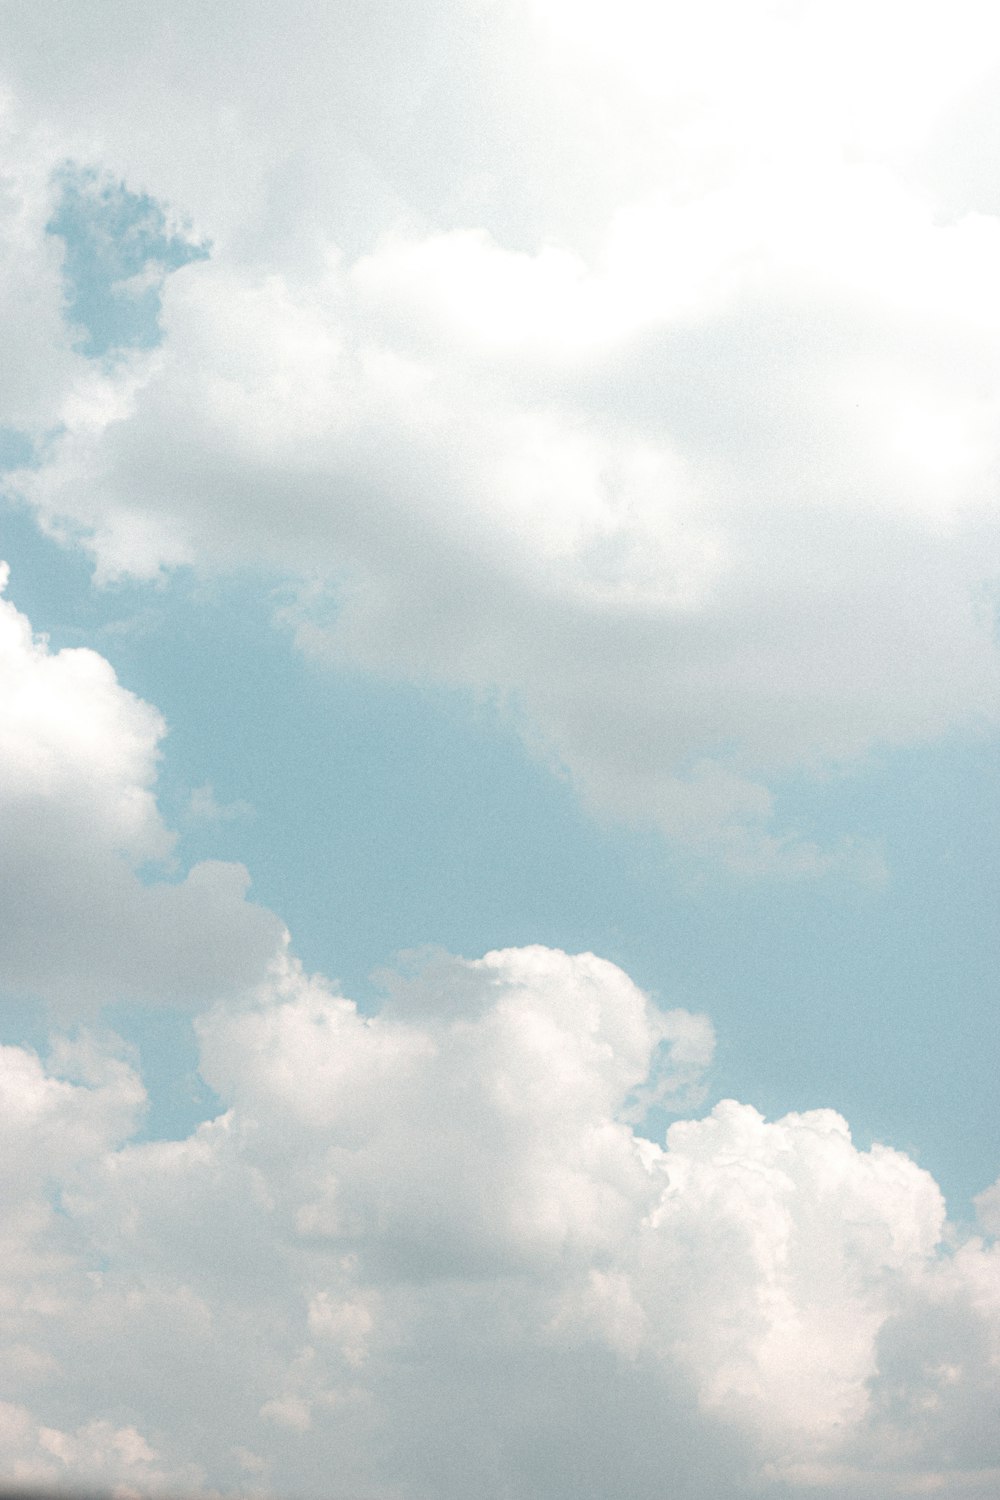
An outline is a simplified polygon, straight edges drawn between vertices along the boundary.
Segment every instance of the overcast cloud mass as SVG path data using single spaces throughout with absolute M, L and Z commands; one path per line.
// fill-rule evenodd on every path
M 0 8 L 0 457 L 5 507 L 93 567 L 94 587 L 169 599 L 173 580 L 255 576 L 281 631 L 319 672 L 461 692 L 495 710 L 600 824 L 652 830 L 696 881 L 760 882 L 771 893 L 825 880 L 891 893 L 893 870 L 877 832 L 850 821 L 818 832 L 781 813 L 783 788 L 851 781 L 883 756 L 995 737 L 1000 709 L 997 516 L 1000 418 L 1000 11 L 980 1 L 415 0 L 415 4 L 2 2 Z M 158 792 L 170 743 L 165 715 L 116 672 L 102 638 L 56 646 L 20 608 L 16 564 L 0 606 L 0 999 L 45 1029 L 1 1046 L 0 1476 L 19 1482 L 354 1500 L 775 1500 L 990 1499 L 1000 1490 L 1000 1185 L 982 1184 L 979 1225 L 949 1219 L 941 1188 L 908 1150 L 859 1143 L 826 1099 L 774 1118 L 711 1091 L 716 1029 L 701 1009 L 649 994 L 610 959 L 534 943 L 453 957 L 435 947 L 382 973 L 379 1005 L 362 1004 L 296 958 L 295 932 L 249 893 L 253 871 L 226 857 L 185 861 Z M 142 1058 L 107 1015 L 107 1007 L 166 1006 L 193 1018 L 201 1078 L 218 1105 L 186 1136 L 150 1133 Z M 193 789 L 188 815 L 211 827 L 255 815 L 248 803 L 218 804 L 208 783 Z

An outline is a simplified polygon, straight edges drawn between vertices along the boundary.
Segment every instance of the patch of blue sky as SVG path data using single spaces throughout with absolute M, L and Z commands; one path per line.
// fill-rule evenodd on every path
M 493 947 L 538 943 L 610 957 L 665 1003 L 709 1012 L 720 1035 L 709 1099 L 737 1096 L 770 1115 L 828 1105 L 847 1115 L 861 1144 L 876 1138 L 910 1151 L 941 1181 L 957 1216 L 996 1174 L 995 1082 L 1000 1066 L 995 1014 L 998 937 L 995 892 L 1000 882 L 995 746 L 963 740 L 883 755 L 853 775 L 818 784 L 799 779 L 776 789 L 779 815 L 827 844 L 847 829 L 883 841 L 891 874 L 884 888 L 836 877 L 804 882 L 747 882 L 712 872 L 696 883 L 655 832 L 604 826 L 585 814 L 571 788 L 526 752 L 509 723 L 460 694 L 381 682 L 309 663 L 272 619 L 280 581 L 247 574 L 208 584 L 181 571 L 160 586 L 126 584 L 96 592 L 82 557 L 41 537 L 22 515 L 5 537 L 12 570 L 10 596 L 58 646 L 88 643 L 110 658 L 124 684 L 159 707 L 169 723 L 159 787 L 164 817 L 178 832 L 181 867 L 203 858 L 239 859 L 253 875 L 252 898 L 279 912 L 305 965 L 329 974 L 367 1008 L 379 1003 L 372 973 L 400 951 L 432 944 L 473 957 Z M 194 1043 L 187 1018 L 118 1006 L 106 1019 L 140 1050 L 151 1097 L 149 1134 L 181 1133 L 216 1107 L 196 1079 Z M 208 783 L 227 817 L 211 817 L 211 803 L 190 797 Z
M 16 429 L 0 426 L 0 473 L 28 466 L 34 463 L 36 457 L 33 443 L 28 435 Z
M 68 162 L 58 175 L 59 200 L 46 229 L 63 240 L 67 319 L 81 329 L 80 351 L 95 358 L 119 349 L 153 347 L 160 339 L 161 286 L 166 275 L 188 263 L 208 257 L 209 248 L 170 226 L 162 205 L 147 194 L 137 193 L 92 168 Z

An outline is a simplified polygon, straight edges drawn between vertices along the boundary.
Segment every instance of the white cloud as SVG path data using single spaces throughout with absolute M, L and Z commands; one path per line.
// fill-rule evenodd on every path
M 12 1482 L 33 1490 L 95 1484 L 109 1487 L 113 1500 L 140 1500 L 151 1492 L 203 1486 L 203 1475 L 191 1465 L 183 1464 L 172 1470 L 160 1465 L 160 1456 L 134 1426 L 116 1427 L 108 1421 L 92 1421 L 72 1431 L 37 1424 L 28 1408 L 14 1403 L 0 1402 L 0 1461 Z
M 45 640 L 34 638 L 29 621 L 5 600 L 0 617 L 0 670 L 3 674 L 3 717 L 0 729 L 4 795 L 13 805 L 54 805 L 66 809 L 66 818 L 84 825 L 91 838 L 140 860 L 164 856 L 170 849 L 170 839 L 160 820 L 152 791 L 160 740 L 166 727 L 157 711 L 120 686 L 108 661 L 90 649 L 80 648 L 51 653 Z M 1 565 L 0 586 L 7 588 L 9 569 Z
M 0 322 L 6 353 L 0 373 L 0 425 L 39 437 L 59 422 L 63 407 L 78 382 L 87 379 L 86 361 L 72 351 L 72 333 L 64 319 L 59 244 L 44 233 L 51 203 L 44 165 L 47 156 L 39 136 L 46 135 L 46 127 L 36 119 L 30 124 L 20 117 L 16 105 L 0 83 L 0 145 L 3 151 L 3 168 L 0 174 Z
M 216 1008 L 199 1021 L 205 1077 L 221 1092 L 227 1110 L 185 1140 L 120 1144 L 142 1096 L 136 1077 L 111 1051 L 90 1043 L 88 1082 L 69 1085 L 17 1047 L 0 1052 L 0 1073 L 22 1118 L 48 1119 L 44 1160 L 15 1133 L 5 1159 L 31 1178 L 35 1217 L 13 1221 L 2 1286 L 19 1361 L 6 1365 L 4 1451 L 26 1476 L 52 1480 L 60 1460 L 95 1482 L 152 1482 L 143 1466 L 192 1486 L 242 1486 L 249 1471 L 280 1492 L 368 1494 L 442 1500 L 469 1493 L 607 1496 L 626 1478 L 638 1498 L 767 1495 L 989 1494 L 996 1473 L 991 1422 L 1000 1350 L 1000 1270 L 994 1248 L 974 1239 L 954 1248 L 936 1183 L 904 1155 L 884 1147 L 859 1150 L 840 1116 L 823 1109 L 770 1122 L 734 1101 L 672 1126 L 662 1146 L 638 1137 L 621 1117 L 666 1036 L 683 1069 L 708 1054 L 704 1018 L 659 1012 L 613 964 L 532 947 L 470 961 L 437 958 L 424 975 L 402 982 L 371 1018 L 292 965 L 247 1005 Z
M 21 484 L 50 518 L 66 513 L 95 530 L 104 567 L 147 571 L 165 560 L 272 561 L 335 587 L 336 626 L 316 627 L 307 592 L 298 615 L 302 645 L 392 670 L 434 675 L 509 694 L 593 799 L 627 818 L 655 818 L 676 841 L 742 869 L 818 873 L 836 863 L 878 866 L 864 846 L 824 851 L 793 831 L 774 833 L 766 778 L 787 769 L 850 761 L 876 745 L 904 743 L 990 720 L 999 682 L 987 588 L 996 571 L 989 519 L 997 371 L 979 330 L 925 330 L 926 308 L 874 310 L 841 283 L 819 288 L 804 312 L 773 261 L 770 284 L 742 287 L 708 323 L 603 336 L 583 360 L 535 334 L 510 357 L 508 332 L 491 341 L 437 314 L 426 243 L 413 246 L 416 283 L 396 345 L 379 324 L 391 302 L 367 260 L 362 278 L 334 270 L 307 295 L 274 278 L 254 286 L 209 266 L 178 274 L 166 301 L 167 346 L 102 436 L 69 433 L 47 467 Z M 940 277 L 967 284 L 975 268 L 959 235 L 944 253 Z M 503 253 L 477 240 L 462 256 L 504 260 Z M 492 306 L 487 286 L 468 305 Z M 437 287 L 462 287 L 447 269 Z
M 385 1262 L 385 1273 L 425 1277 L 490 1275 L 587 1255 L 613 1240 L 649 1183 L 643 1152 L 627 1126 L 613 1123 L 657 1064 L 653 1093 L 667 1097 L 673 1087 L 692 1083 L 710 1060 L 713 1040 L 708 1022 L 679 1011 L 660 1016 L 619 970 L 604 961 L 528 949 L 488 955 L 476 964 L 444 963 L 413 991 L 402 986 L 384 1018 L 362 1019 L 352 1004 L 316 986 L 300 988 L 293 1003 L 243 1016 L 221 1015 L 200 1020 L 205 1079 L 270 1136 L 278 1119 L 286 1141 L 294 1123 L 322 1142 L 322 1163 L 286 1167 L 310 1173 L 309 1191 L 294 1211 L 300 1232 L 323 1241 L 371 1240 L 370 1253 Z M 458 1013 L 436 1016 L 438 997 Z M 672 1051 L 681 1053 L 678 1073 L 671 1068 Z M 669 1050 L 662 1063 L 656 1055 L 663 1041 Z
M 242 866 L 207 860 L 173 883 L 161 878 L 173 844 L 155 802 L 155 776 L 164 723 L 157 711 L 120 685 L 107 660 L 86 647 L 53 651 L 9 601 L 0 598 L 0 809 L 5 833 L 0 849 L 0 983 L 9 990 L 42 996 L 65 1009 L 91 1008 L 124 996 L 194 1005 L 258 981 L 283 945 L 283 927 L 275 916 L 245 901 L 249 878 Z M 149 878 L 159 864 L 161 879 Z
M 1000 1233 L 1000 1178 L 978 1195 L 975 1201 L 979 1220 L 986 1233 L 993 1235 Z
M 994 484 L 999 387 L 996 213 L 938 211 L 928 166 L 957 105 L 1000 63 L 1000 36 L 990 7 L 831 7 L 629 5 L 481 7 L 443 0 L 392 21 L 373 11 L 350 28 L 308 6 L 260 7 L 228 26 L 224 10 L 130 23 L 98 4 L 73 40 L 73 78 L 37 40 L 46 7 L 10 6 L 9 76 L 25 119 L 46 122 L 38 163 L 71 148 L 191 212 L 216 242 L 214 261 L 177 272 L 166 290 L 163 351 L 84 378 L 59 407 L 65 430 L 21 487 L 48 525 L 84 526 L 104 572 L 268 561 L 302 579 L 301 644 L 384 669 L 467 683 L 504 696 L 592 802 L 629 819 L 657 821 L 674 842 L 741 872 L 813 876 L 835 867 L 877 878 L 881 856 L 855 837 L 825 849 L 775 816 L 771 788 L 783 771 L 849 764 L 873 749 L 994 723 L 1000 685 L 991 600 L 997 572 Z M 152 50 L 184 90 L 171 102 L 134 65 Z

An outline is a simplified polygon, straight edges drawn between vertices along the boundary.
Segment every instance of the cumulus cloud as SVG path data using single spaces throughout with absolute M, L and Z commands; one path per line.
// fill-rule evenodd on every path
M 281 1119 L 284 1142 L 294 1118 L 324 1141 L 324 1165 L 295 1215 L 302 1232 L 324 1241 L 374 1237 L 370 1253 L 415 1277 L 490 1274 L 587 1255 L 613 1241 L 648 1180 L 640 1146 L 617 1114 L 637 1111 L 635 1095 L 656 1068 L 651 1094 L 662 1098 L 708 1065 L 714 1038 L 705 1018 L 656 1011 L 618 968 L 588 955 L 572 961 L 541 948 L 491 954 L 476 963 L 439 965 L 411 1010 L 404 986 L 385 1015 L 367 1022 L 350 1003 L 317 987 L 303 989 L 290 1004 L 249 1015 L 221 1015 L 200 1020 L 205 1078 L 228 1101 L 253 1087 L 252 1114 L 266 1132 L 268 1119 Z M 461 1007 L 440 1018 L 427 1003 L 429 993 Z M 306 1055 L 314 1087 L 301 1087 Z
M 875 749 L 994 726 L 999 678 L 992 603 L 996 582 L 997 204 L 959 172 L 942 198 L 941 152 L 964 158 L 953 117 L 1000 66 L 1000 34 L 989 6 L 831 6 L 648 6 L 439 3 L 391 19 L 377 7 L 350 26 L 310 5 L 259 8 L 229 25 L 226 7 L 120 23 L 117 7 L 91 6 L 84 23 L 59 21 L 75 59 L 71 80 L 39 38 L 48 7 L 11 5 L 7 73 L 25 119 L 47 122 L 42 164 L 61 146 L 189 212 L 215 246 L 213 260 L 178 270 L 164 290 L 162 348 L 81 378 L 59 406 L 60 433 L 17 483 L 45 524 L 87 534 L 103 574 L 266 561 L 299 580 L 298 635 L 303 647 L 385 671 L 446 679 L 499 695 L 593 804 L 627 819 L 656 821 L 675 843 L 745 874 L 881 876 L 880 854 L 855 836 L 821 847 L 805 828 L 782 827 L 773 792 L 785 772 L 848 766 Z M 183 105 L 152 88 L 134 59 L 152 54 L 183 87 Z
M 257 981 L 283 945 L 283 927 L 275 916 L 245 900 L 250 877 L 242 866 L 207 860 L 176 881 L 163 878 L 174 840 L 161 818 L 154 797 L 159 744 L 166 727 L 159 713 L 120 684 L 107 660 L 86 647 L 53 652 L 10 601 L 0 598 L 0 810 L 5 832 L 0 850 L 0 986 L 47 999 L 66 1009 L 94 1007 L 123 997 L 196 1004 Z
M 494 695 L 597 808 L 659 825 L 677 845 L 744 874 L 882 873 L 878 851 L 851 836 L 827 846 L 780 820 L 780 778 L 850 766 L 877 748 L 995 727 L 999 682 L 995 625 L 1000 201 L 968 145 L 996 102 L 1000 25 L 985 3 L 785 4 L 437 0 L 421 7 L 174 3 L 167 8 L 13 0 L 4 6 L 0 426 L 31 459 L 8 481 L 49 530 L 92 551 L 100 578 L 261 563 L 291 579 L 290 622 L 303 650 L 380 671 L 455 683 Z M 996 1185 L 978 1200 L 984 1238 L 958 1235 L 932 1177 L 898 1150 L 858 1147 L 842 1117 L 824 1108 L 772 1120 L 731 1099 L 699 1118 L 715 1037 L 707 1017 L 659 1008 L 613 963 L 536 947 L 433 961 L 386 984 L 374 1016 L 289 959 L 279 919 L 249 903 L 243 867 L 209 861 L 180 876 L 154 793 L 163 722 L 92 650 L 54 650 L 0 600 L 0 985 L 71 1011 L 128 996 L 197 1006 L 202 1073 L 224 1108 L 182 1140 L 140 1140 L 146 1092 L 127 1047 L 101 1032 L 1 1050 L 0 1467 L 17 1482 L 421 1500 L 570 1499 L 994 1497 L 1000 1320 Z M 130 240 L 82 269 L 58 237 L 66 160 L 80 163 L 94 204 L 143 207 L 162 265 Z M 105 279 L 117 328 L 79 348 L 83 275 Z M 191 793 L 190 818 L 226 818 L 207 784 Z M 203 237 L 214 253 L 162 278 Z
M 142 1084 L 109 1042 L 91 1041 L 84 1061 L 56 1051 L 47 1067 L 22 1048 L 0 1051 L 10 1135 L 4 1156 L 27 1210 L 12 1220 L 2 1282 L 10 1347 L 1 1433 L 7 1471 L 49 1481 L 63 1473 L 144 1488 L 167 1484 L 412 1497 L 530 1494 L 605 1497 L 627 1480 L 636 1496 L 792 1495 L 989 1494 L 997 1466 L 988 1411 L 997 1394 L 1000 1298 L 996 1250 L 979 1239 L 955 1246 L 936 1183 L 907 1156 L 885 1147 L 857 1148 L 842 1117 L 823 1109 L 768 1122 L 753 1108 L 727 1100 L 703 1118 L 679 1119 L 657 1144 L 628 1124 L 629 1099 L 654 1071 L 707 1059 L 705 1018 L 659 1011 L 614 964 L 532 947 L 470 961 L 438 957 L 369 1016 L 291 962 L 248 1002 L 217 1006 L 199 1019 L 203 1069 L 226 1109 L 183 1141 L 128 1142 Z M 19 1121 L 33 1121 L 46 1148 L 39 1154 Z

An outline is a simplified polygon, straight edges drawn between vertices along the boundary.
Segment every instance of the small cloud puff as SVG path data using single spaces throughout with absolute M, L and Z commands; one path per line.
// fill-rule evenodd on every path
M 193 822 L 215 823 L 235 821 L 251 818 L 254 814 L 254 808 L 249 802 L 239 799 L 225 803 L 218 803 L 213 787 L 206 783 L 191 790 L 186 810 L 186 817 Z

